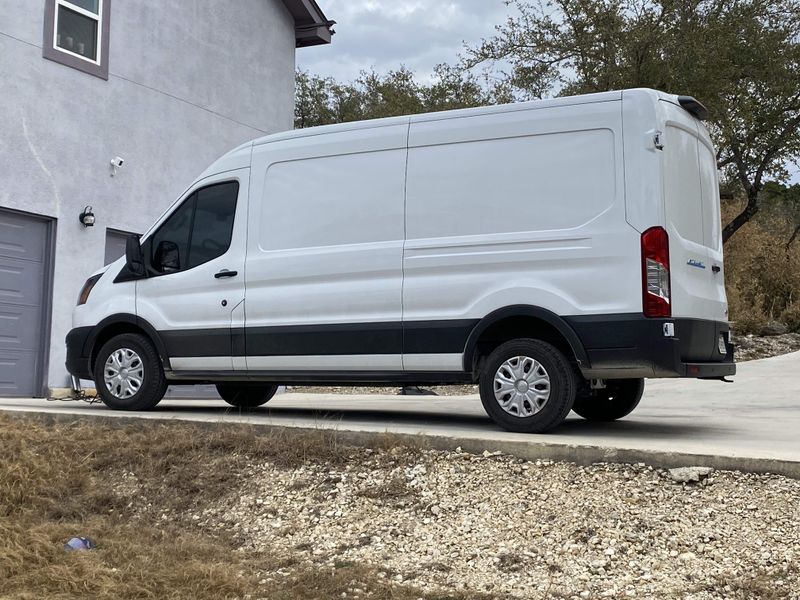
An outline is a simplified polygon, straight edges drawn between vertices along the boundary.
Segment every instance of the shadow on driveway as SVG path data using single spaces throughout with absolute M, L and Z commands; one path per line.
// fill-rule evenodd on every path
M 154 412 L 173 412 L 182 416 L 195 415 L 218 416 L 222 418 L 227 415 L 246 415 L 257 421 L 263 417 L 265 423 L 280 425 L 282 421 L 291 421 L 293 425 L 306 424 L 313 427 L 313 422 L 338 423 L 344 426 L 348 424 L 364 424 L 411 427 L 428 430 L 432 433 L 458 434 L 465 431 L 474 432 L 503 432 L 487 415 L 459 413 L 431 408 L 418 412 L 385 408 L 343 408 L 331 409 L 273 406 L 265 406 L 250 410 L 242 410 L 226 406 L 202 406 L 173 403 L 168 406 L 159 405 Z M 619 421 L 607 423 L 588 422 L 571 412 L 570 418 L 554 431 L 537 437 L 557 439 L 564 436 L 585 438 L 585 443 L 591 444 L 594 437 L 619 440 L 640 438 L 657 439 L 696 439 L 722 432 L 725 428 L 721 428 L 709 418 L 706 424 L 696 418 L 683 420 L 679 422 L 660 418 L 632 416 Z

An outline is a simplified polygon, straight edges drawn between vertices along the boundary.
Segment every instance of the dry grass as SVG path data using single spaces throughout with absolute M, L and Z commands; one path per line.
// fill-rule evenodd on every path
M 0 415 L 0 530 L 4 550 L 0 555 L 0 597 L 9 599 L 72 598 L 79 596 L 95 598 L 158 599 L 189 598 L 195 599 L 258 598 L 289 600 L 338 597 L 355 588 L 362 588 L 361 598 L 404 600 L 426 596 L 415 589 L 387 584 L 368 569 L 346 564 L 335 570 L 321 570 L 293 556 L 240 552 L 232 535 L 212 534 L 182 519 L 162 519 L 165 510 L 172 515 L 230 494 L 248 461 L 261 460 L 288 467 L 317 462 L 344 464 L 361 451 L 342 445 L 333 432 L 258 435 L 246 426 L 217 426 L 212 429 L 190 424 L 143 424 L 95 425 L 91 424 L 47 425 L 37 420 Z M 74 535 L 88 535 L 98 543 L 96 551 L 65 553 L 63 543 Z M 386 447 L 393 442 L 384 436 L 375 442 Z M 138 484 L 132 488 L 124 483 L 129 476 Z M 463 594 L 438 598 L 465 599 Z M 414 448 L 400 452 L 414 454 Z
M 726 284 L 730 315 L 737 333 L 757 333 L 769 320 L 778 320 L 787 324 L 792 331 L 800 331 L 800 240 L 788 248 L 786 244 L 793 228 L 788 220 L 775 216 L 759 218 L 743 226 L 724 247 L 726 272 Z M 726 206 L 726 213 L 734 214 L 736 207 Z

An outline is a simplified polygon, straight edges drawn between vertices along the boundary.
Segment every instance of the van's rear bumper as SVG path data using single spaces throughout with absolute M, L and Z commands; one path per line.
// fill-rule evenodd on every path
M 735 374 L 734 347 L 730 340 L 729 326 L 727 322 L 687 318 L 659 319 L 646 318 L 640 314 L 568 316 L 566 320 L 580 338 L 589 358 L 589 365 L 582 367 L 583 375 L 588 378 L 681 377 L 717 379 Z M 724 355 L 720 350 L 720 337 L 724 343 Z M 668 335 L 672 329 L 675 335 Z

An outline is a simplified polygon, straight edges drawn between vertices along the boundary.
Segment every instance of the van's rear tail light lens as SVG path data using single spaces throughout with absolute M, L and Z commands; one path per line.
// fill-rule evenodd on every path
M 85 304 L 88 300 L 90 293 L 95 285 L 99 280 L 103 274 L 99 274 L 91 277 L 86 281 L 79 295 L 78 302 L 78 306 Z
M 641 237 L 643 292 L 643 312 L 646 317 L 671 317 L 671 306 L 669 260 L 669 242 L 667 232 L 661 227 L 653 227 L 644 232 Z

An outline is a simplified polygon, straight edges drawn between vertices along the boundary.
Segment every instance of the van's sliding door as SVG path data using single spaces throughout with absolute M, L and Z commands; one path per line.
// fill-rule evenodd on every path
M 400 371 L 402 347 L 401 301 L 404 193 L 408 124 L 402 124 L 311 136 L 254 147 L 246 277 L 245 329 L 246 363 L 249 371 L 324 373 L 329 372 Z

